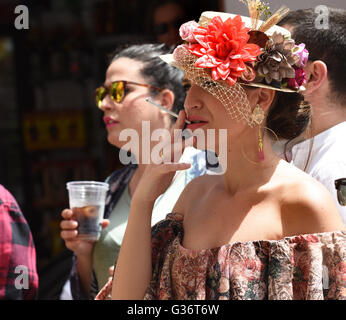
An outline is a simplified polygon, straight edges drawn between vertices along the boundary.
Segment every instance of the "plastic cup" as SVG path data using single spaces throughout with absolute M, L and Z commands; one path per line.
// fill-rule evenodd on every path
M 87 181 L 73 181 L 66 184 L 69 196 L 69 203 L 73 213 L 73 219 L 77 221 L 78 225 L 77 229 L 78 233 L 77 237 L 84 240 L 98 241 L 101 233 L 101 223 L 104 213 L 105 201 L 109 185 L 103 182 Z

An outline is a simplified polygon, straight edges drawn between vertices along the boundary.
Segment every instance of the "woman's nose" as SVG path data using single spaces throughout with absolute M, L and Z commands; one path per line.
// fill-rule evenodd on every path
M 190 89 L 187 94 L 184 105 L 184 108 L 187 114 L 191 114 L 193 111 L 198 110 L 202 108 L 202 103 L 196 94 Z
M 103 98 L 103 100 L 101 102 L 100 109 L 103 111 L 109 111 L 114 108 L 114 103 L 108 94 Z

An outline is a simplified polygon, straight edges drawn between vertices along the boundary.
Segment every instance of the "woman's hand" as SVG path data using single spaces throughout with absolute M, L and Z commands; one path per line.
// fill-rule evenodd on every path
M 65 242 L 66 247 L 72 251 L 78 256 L 90 255 L 93 249 L 94 245 L 96 241 L 84 240 L 77 237 L 78 233 L 77 229 L 78 225 L 77 221 L 73 219 L 73 211 L 70 209 L 64 209 L 61 214 L 63 219 L 60 224 L 61 230 L 61 237 Z M 109 224 L 109 220 L 103 219 L 101 223 L 102 228 L 106 228 Z
M 108 280 L 111 280 L 113 277 L 115 267 L 113 264 L 111 267 L 110 265 L 108 272 L 109 272 L 109 276 Z
M 182 154 L 184 149 L 188 142 L 192 145 L 192 140 L 183 140 L 181 133 L 184 127 L 186 115 L 184 111 L 180 111 L 178 119 L 172 128 L 171 127 L 170 135 L 160 142 L 160 145 L 163 145 L 163 153 L 160 153 L 161 159 L 161 164 L 156 164 L 151 161 L 151 164 L 148 164 L 133 195 L 133 201 L 148 203 L 152 203 L 163 193 L 164 193 L 171 183 L 176 171 L 189 169 L 192 164 L 186 163 L 176 163 L 172 162 L 175 154 Z

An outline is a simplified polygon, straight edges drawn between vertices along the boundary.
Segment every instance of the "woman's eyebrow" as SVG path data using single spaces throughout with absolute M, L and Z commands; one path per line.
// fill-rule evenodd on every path
M 185 78 L 184 77 L 182 81 L 183 85 L 186 84 L 190 84 L 191 82 L 189 79 Z

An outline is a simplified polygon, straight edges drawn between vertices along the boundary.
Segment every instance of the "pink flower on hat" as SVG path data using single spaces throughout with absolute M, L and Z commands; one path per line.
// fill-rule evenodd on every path
M 173 53 L 173 57 L 175 61 L 182 61 L 184 58 L 184 51 L 187 50 L 188 46 L 184 44 L 183 45 L 179 45 L 174 49 Z
M 239 15 L 233 18 L 228 18 L 224 23 L 219 16 L 213 18 L 205 28 L 200 26 L 193 32 L 197 43 L 188 45 L 187 50 L 196 56 L 199 57 L 195 63 L 195 67 L 204 68 L 210 68 L 213 81 L 221 79 L 226 81 L 233 86 L 246 70 L 246 62 L 250 62 L 255 61 L 257 56 L 261 53 L 259 46 L 253 43 L 249 44 L 248 41 L 250 37 L 248 33 L 249 29 L 246 27 Z
M 298 68 L 305 67 L 307 63 L 309 55 L 309 53 L 307 49 L 305 49 L 305 45 L 306 44 L 302 43 L 298 45 L 296 45 L 293 49 L 293 54 L 297 55 L 299 57 L 299 61 L 295 64 Z
M 295 68 L 295 78 L 289 78 L 287 81 L 288 88 L 289 87 L 293 89 L 298 89 L 303 85 L 306 83 L 306 73 L 304 69 L 302 68 Z
M 195 21 L 192 20 L 181 25 L 180 29 L 179 30 L 180 37 L 184 40 L 191 43 L 195 43 L 197 42 L 196 40 L 193 32 L 199 27 L 199 24 Z

